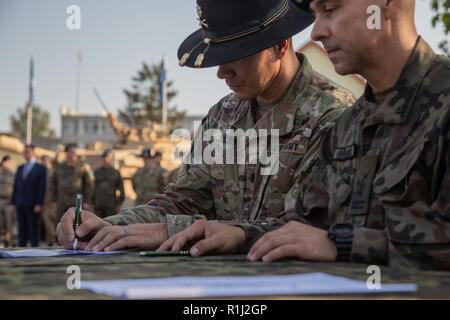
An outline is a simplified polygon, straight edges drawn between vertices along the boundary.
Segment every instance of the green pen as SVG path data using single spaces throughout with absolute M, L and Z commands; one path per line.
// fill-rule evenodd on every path
M 81 220 L 82 202 L 82 194 L 77 194 L 76 201 L 75 218 L 73 226 L 74 230 L 75 232 L 79 226 L 80 226 L 82 222 Z M 73 250 L 76 250 L 78 242 L 78 240 L 75 236 L 75 239 L 73 243 Z
M 161 257 L 180 256 L 190 256 L 190 255 L 189 251 L 173 251 L 175 252 L 167 251 L 142 251 L 138 254 L 141 256 L 154 257 Z

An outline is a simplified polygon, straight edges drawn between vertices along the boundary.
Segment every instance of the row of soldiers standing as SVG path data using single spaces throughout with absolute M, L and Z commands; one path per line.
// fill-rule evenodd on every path
M 66 156 L 64 162 L 53 164 L 47 156 L 41 158 L 41 164 L 47 168 L 47 178 L 45 198 L 41 217 L 44 225 L 45 235 L 45 240 L 48 245 L 55 243 L 55 235 L 56 223 L 69 208 L 74 206 L 74 202 L 77 194 L 82 194 L 84 198 L 84 209 L 93 211 L 102 218 L 118 213 L 124 201 L 125 197 L 123 178 L 118 170 L 114 168 L 114 161 L 112 149 L 105 150 L 102 155 L 102 164 L 93 172 L 88 164 L 80 159 L 75 145 L 70 144 L 65 147 Z M 157 152 L 152 156 L 150 149 L 144 149 L 141 155 L 144 161 L 144 167 L 138 170 L 132 178 L 132 185 L 136 194 L 135 206 L 147 203 L 158 193 L 162 193 L 166 184 L 176 179 L 176 170 L 170 172 L 160 167 L 161 153 Z M 14 182 L 14 174 L 10 157 L 6 155 L 0 166 L 0 235 L 5 247 L 14 245 L 17 234 L 16 219 L 14 209 L 11 205 L 11 198 Z

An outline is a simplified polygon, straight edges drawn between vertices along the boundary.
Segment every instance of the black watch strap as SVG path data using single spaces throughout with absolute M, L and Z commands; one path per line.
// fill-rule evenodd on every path
M 335 242 L 337 250 L 337 260 L 342 261 L 349 262 L 351 259 L 352 250 L 353 242 L 353 225 L 346 223 L 342 223 L 340 224 L 336 224 L 331 227 L 328 232 L 328 235 L 331 240 Z

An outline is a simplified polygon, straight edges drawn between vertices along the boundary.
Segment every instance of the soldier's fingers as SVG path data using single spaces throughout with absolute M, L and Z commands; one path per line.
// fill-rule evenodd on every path
M 75 215 L 75 211 L 74 208 L 70 208 L 64 215 L 61 219 L 60 224 L 61 222 L 61 231 L 67 239 L 67 241 L 72 242 L 74 241 L 75 237 L 75 233 L 73 228 L 73 224 Z
M 252 261 L 256 261 L 261 259 L 265 255 L 272 250 L 284 245 L 289 244 L 290 237 L 279 233 L 272 232 L 266 235 L 265 235 L 264 239 L 260 239 L 262 241 L 257 248 L 252 248 L 249 254 L 248 253 L 248 258 Z
M 277 230 L 265 234 L 258 239 L 251 247 L 247 256 L 248 257 L 252 256 L 254 252 L 258 250 L 267 240 L 274 232 L 275 234 Z
M 77 244 L 76 249 L 79 250 L 85 250 L 88 243 L 89 242 L 78 241 Z M 72 243 L 69 248 L 69 249 L 73 249 Z
M 97 231 L 103 227 L 104 225 L 101 220 L 97 216 L 93 216 L 90 212 L 84 211 L 81 212 L 82 216 L 82 224 L 77 228 L 76 233 L 79 238 L 85 237 L 86 236 Z
M 117 228 L 112 228 L 110 232 L 108 232 L 102 240 L 98 243 L 92 247 L 92 251 L 96 252 L 101 251 L 103 251 L 106 247 L 120 239 L 124 237 L 123 230 L 123 228 L 119 228 L 115 227 Z
M 263 262 L 270 262 L 278 260 L 285 258 L 297 258 L 301 259 L 302 257 L 302 253 L 301 246 L 297 244 L 286 244 L 288 245 L 283 245 L 275 249 L 270 251 L 263 256 L 262 259 Z
M 155 251 L 169 251 L 172 247 L 173 243 L 176 241 L 177 237 L 177 235 L 175 235 L 173 236 L 160 245 L 160 247 Z
M 63 232 L 61 223 L 58 223 L 56 231 L 57 233 L 58 243 L 62 246 L 68 249 L 72 248 L 71 247 L 71 243 L 68 239 L 66 234 Z
M 112 228 L 113 227 L 106 227 L 97 232 L 96 234 L 89 242 L 86 248 L 86 250 L 90 250 L 101 241 L 102 241 L 105 236 L 109 233 Z
M 135 243 L 137 242 L 137 237 L 135 236 L 127 236 L 129 237 L 122 238 L 112 243 L 106 247 L 105 246 L 104 251 L 115 251 L 127 248 L 133 248 L 137 246 Z
M 172 251 L 178 251 L 185 247 L 188 243 L 193 241 L 198 240 L 205 238 L 205 233 L 207 222 L 205 221 L 198 221 L 182 232 L 178 234 L 180 235 L 175 239 L 175 241 L 172 246 Z
M 227 240 L 223 237 L 212 236 L 212 237 L 204 239 L 196 243 L 190 250 L 190 254 L 193 256 L 199 256 L 215 252 L 219 253 L 224 251 L 224 249 L 226 246 L 226 242 Z

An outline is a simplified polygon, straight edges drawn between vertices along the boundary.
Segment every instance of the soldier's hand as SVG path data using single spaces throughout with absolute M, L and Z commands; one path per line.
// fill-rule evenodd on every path
M 148 223 L 146 224 L 132 224 L 125 226 L 108 226 L 99 231 L 91 240 L 86 247 L 86 250 L 91 250 L 95 252 L 100 251 L 114 251 L 124 249 L 128 249 L 154 250 L 163 242 L 168 238 L 166 225 L 159 223 Z
M 253 261 L 261 260 L 265 262 L 269 262 L 285 258 L 295 258 L 310 261 L 335 261 L 337 256 L 337 250 L 335 244 L 328 237 L 327 231 L 317 228 L 295 221 L 291 221 L 282 227 L 274 231 L 268 233 L 261 237 L 252 247 L 249 252 L 247 257 Z
M 81 215 L 82 223 L 76 231 L 76 233 L 78 240 L 77 249 L 85 249 L 86 245 L 88 244 L 88 240 L 92 238 L 99 231 L 103 228 L 111 225 L 111 224 L 100 218 L 93 213 L 88 211 L 82 210 Z M 57 226 L 56 230 L 59 244 L 63 246 L 68 249 L 72 249 L 72 245 L 75 238 L 75 234 L 74 230 L 73 225 L 75 218 L 75 208 L 70 208 L 64 215 L 61 219 Z
M 217 254 L 235 253 L 245 242 L 245 233 L 243 229 L 236 227 L 214 222 L 209 222 L 206 220 L 198 220 L 185 230 L 173 236 L 161 245 L 158 249 L 158 251 L 180 251 L 194 241 L 195 243 L 190 249 L 190 254 L 193 256 L 197 256 L 216 253 Z

